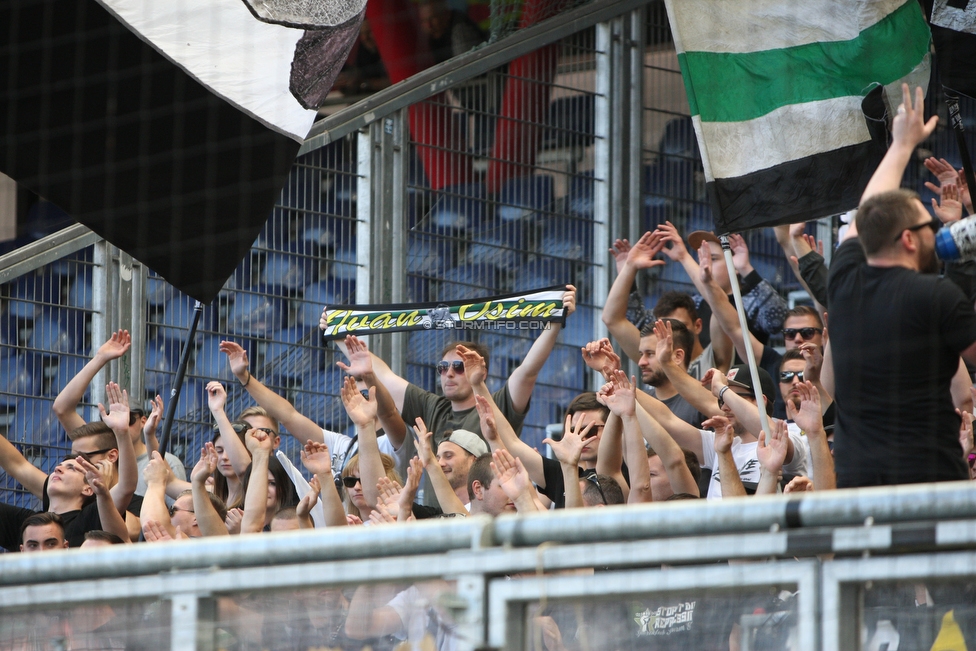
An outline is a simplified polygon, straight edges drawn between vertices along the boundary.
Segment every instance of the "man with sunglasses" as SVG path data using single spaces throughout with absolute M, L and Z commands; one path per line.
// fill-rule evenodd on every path
M 968 479 L 968 474 L 959 443 L 960 418 L 954 410 L 950 387 L 961 358 L 976 364 L 976 314 L 970 301 L 952 281 L 936 276 L 935 232 L 941 223 L 931 217 L 915 193 L 900 189 L 903 173 L 918 144 L 927 139 L 936 127 L 937 117 L 924 121 L 922 88 L 916 89 L 914 104 L 908 86 L 903 84 L 903 96 L 892 123 L 893 142 L 865 189 L 854 221 L 833 257 L 828 279 L 831 333 L 826 356 L 832 364 L 836 415 L 834 447 L 838 488 Z

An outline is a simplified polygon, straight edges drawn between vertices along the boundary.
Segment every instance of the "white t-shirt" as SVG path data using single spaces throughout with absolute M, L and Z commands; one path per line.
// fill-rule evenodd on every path
M 405 640 L 411 643 L 412 648 L 423 648 L 421 641 L 428 635 L 432 637 L 438 651 L 455 651 L 458 641 L 453 626 L 446 623 L 441 617 L 430 605 L 428 601 L 414 585 L 397 594 L 387 605 L 397 613 L 402 623 L 402 628 L 392 635 L 398 639 Z
M 758 441 L 744 444 L 737 435 L 732 441 L 731 453 L 742 482 L 756 484 L 760 481 L 761 468 L 757 455 Z M 702 441 L 702 467 L 712 469 L 712 473 L 707 494 L 707 499 L 721 499 L 722 495 L 717 459 L 714 447 L 715 432 L 706 430 L 699 430 Z M 807 447 L 799 434 L 788 432 L 794 448 L 793 459 L 782 468 L 785 473 L 807 475 Z
M 323 438 L 331 453 L 331 458 L 332 469 L 335 476 L 339 475 L 347 462 L 358 452 L 358 439 L 353 444 L 353 439 L 345 434 L 328 430 L 323 428 Z M 385 434 L 379 436 L 377 441 L 380 452 L 388 455 L 394 458 L 396 468 L 402 479 L 406 477 L 406 470 L 409 465 L 409 460 L 416 455 L 416 449 L 413 439 L 412 428 L 408 427 L 404 442 L 399 449 L 395 449 L 392 443 Z

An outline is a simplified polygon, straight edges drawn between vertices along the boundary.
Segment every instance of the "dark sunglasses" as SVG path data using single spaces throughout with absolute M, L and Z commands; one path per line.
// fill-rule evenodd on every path
M 902 230 L 917 231 L 927 227 L 931 229 L 934 234 L 941 228 L 942 224 L 939 220 L 934 218 L 927 222 L 911 226 Z M 894 242 L 898 242 L 902 236 L 900 231 L 899 234 L 894 238 Z
M 252 427 L 248 423 L 239 421 L 235 421 L 230 423 L 231 428 L 233 429 L 236 434 L 240 435 L 246 432 L 246 431 Z M 218 433 L 220 430 L 218 423 L 214 423 L 212 427 L 213 432 Z
M 64 460 L 74 460 L 78 457 L 81 457 L 90 463 L 93 462 L 92 457 L 105 454 L 113 450 L 118 449 L 113 447 L 89 452 L 80 452 L 67 456 Z
M 783 328 L 783 334 L 786 339 L 794 339 L 798 332 L 804 340 L 809 340 L 813 338 L 815 334 L 822 334 L 823 330 L 822 328 L 808 327 L 802 328 Z
M 174 506 L 169 507 L 169 514 L 172 518 L 176 512 L 180 511 L 195 514 L 195 511 L 191 509 L 184 509 Z
M 788 383 L 793 381 L 794 377 L 798 377 L 801 382 L 804 380 L 804 371 L 782 371 L 779 376 L 780 382 L 784 383 Z
M 439 374 L 442 375 L 446 374 L 449 368 L 454 370 L 455 374 L 460 374 L 464 373 L 464 362 L 459 360 L 449 362 L 447 361 L 442 361 L 437 364 L 436 368 Z
M 361 478 L 357 477 L 353 477 L 342 477 L 342 484 L 347 488 L 353 488 L 357 484 L 361 482 Z

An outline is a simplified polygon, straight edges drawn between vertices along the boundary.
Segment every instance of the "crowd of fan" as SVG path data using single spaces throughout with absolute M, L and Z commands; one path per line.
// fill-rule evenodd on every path
M 164 408 L 158 395 L 149 413 L 131 408 L 126 391 L 110 382 L 99 422 L 85 423 L 77 413 L 78 403 L 99 370 L 128 351 L 132 340 L 125 330 L 116 331 L 58 397 L 53 409 L 71 438 L 71 454 L 48 476 L 0 436 L 0 466 L 44 503 L 40 512 L 0 504 L 0 535 L 4 549 L 25 552 L 329 527 L 393 525 L 418 519 L 594 507 L 675 500 L 830 490 L 834 487 L 957 478 L 914 452 L 911 467 L 887 468 L 881 481 L 849 467 L 867 462 L 848 442 L 851 458 L 833 457 L 834 421 L 844 422 L 847 437 L 858 405 L 845 405 L 838 388 L 849 382 L 850 369 L 832 366 L 825 312 L 830 300 L 846 311 L 820 249 L 801 224 L 777 228 L 777 237 L 815 305 L 792 307 L 752 268 L 743 238 L 729 237 L 749 329 L 741 328 L 719 238 L 699 230 L 685 238 L 668 222 L 633 243 L 618 239 L 613 248 L 618 272 L 602 312 L 612 338 L 591 342 L 580 351 L 586 365 L 606 379 L 600 391 L 581 393 L 567 406 L 562 431 L 545 440 L 553 456 L 548 458 L 519 439 L 537 377 L 558 339 L 561 324 L 550 324 L 500 389 L 491 393 L 486 384 L 490 353 L 473 341 L 449 345 L 437 362 L 441 393 L 406 382 L 352 334 L 341 343 L 347 376 L 340 396 L 357 434 L 353 437 L 322 428 L 251 374 L 246 350 L 230 340 L 220 344 L 232 373 L 257 404 L 232 417 L 225 414 L 226 389 L 217 381 L 205 387 L 215 430 L 188 476 L 178 458 L 159 454 L 155 432 Z M 425 585 L 398 590 L 371 587 L 328 591 L 327 600 L 340 615 L 316 619 L 310 611 L 300 631 L 276 635 L 286 649 L 319 630 L 321 646 L 387 648 L 407 635 L 417 612 L 440 648 L 451 648 L 451 630 L 426 606 L 437 586 Z M 961 343 L 952 361 L 951 381 L 934 388 L 958 413 L 956 461 L 973 467 L 973 388 Z M 620 618 L 629 637 L 695 635 L 701 648 L 712 648 L 683 605 L 663 604 Z M 681 264 L 699 295 L 667 292 L 647 314 L 635 286 L 637 271 L 664 264 Z M 938 177 L 942 200 L 933 207 L 943 221 L 958 220 L 972 206 L 962 173 L 931 158 L 926 164 Z M 551 616 L 536 620 L 551 651 L 560 648 L 567 633 Z M 897 358 L 902 329 L 892 322 L 875 324 L 878 336 Z M 282 431 L 302 442 L 301 471 L 278 448 Z M 903 465 L 898 455 L 870 449 L 878 466 Z M 924 236 L 915 223 L 903 227 L 896 246 Z M 624 372 L 620 353 L 638 364 L 642 385 Z M 569 319 L 575 309 L 576 289 L 568 285 L 562 301 Z M 918 447 L 938 447 L 925 431 L 914 431 Z M 758 364 L 758 387 L 745 363 L 750 349 Z M 785 354 L 768 345 L 771 335 L 784 336 Z M 718 627 L 719 647 L 729 648 L 729 628 Z M 247 618 L 253 605 L 230 604 Z M 679 616 L 661 616 L 674 605 Z M 760 411 L 770 419 L 766 433 Z

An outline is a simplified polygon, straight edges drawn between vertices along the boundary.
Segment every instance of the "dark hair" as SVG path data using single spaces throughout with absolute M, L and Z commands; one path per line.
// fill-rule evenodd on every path
M 285 507 L 295 505 L 298 501 L 296 492 L 288 474 L 279 460 L 273 454 L 269 457 L 268 470 L 274 479 L 276 490 L 276 495 L 275 512 Z M 250 464 L 241 477 L 242 489 L 242 496 L 246 496 L 253 464 Z
M 670 496 L 663 501 L 691 500 L 695 500 L 700 499 L 700 497 L 687 493 L 675 493 Z
M 664 293 L 660 296 L 653 310 L 653 315 L 657 318 L 666 318 L 673 314 L 678 309 L 685 309 L 688 313 L 693 323 L 699 318 L 694 300 L 688 293 L 672 290 Z
M 222 499 L 210 491 L 205 491 L 206 494 L 217 514 L 222 521 L 226 519 L 228 509 L 223 499 Z M 193 490 L 185 490 L 178 495 L 176 500 L 188 495 L 193 496 Z
M 97 449 L 117 449 L 117 440 L 113 430 L 102 421 L 95 421 L 80 426 L 71 431 L 68 435 L 69 439 L 73 442 L 86 438 L 92 438 L 96 440 Z
M 685 463 L 689 470 L 696 484 L 700 482 L 701 478 L 701 465 L 695 453 L 685 448 L 681 448 L 684 458 Z M 648 446 L 647 449 L 647 454 L 648 458 L 658 456 L 657 452 Z
M 28 527 L 37 526 L 44 526 L 54 524 L 60 529 L 62 538 L 64 538 L 64 523 L 60 515 L 49 511 L 36 513 L 26 518 L 23 522 L 20 529 L 20 535 L 21 543 L 23 543 L 23 537 L 25 532 Z
M 460 341 L 456 341 L 445 346 L 442 350 L 438 359 L 441 359 L 450 352 L 455 352 L 456 346 L 461 345 L 477 353 L 483 357 L 485 365 L 486 371 L 488 370 L 489 366 L 490 350 L 486 345 L 476 342 Z
M 226 477 L 218 470 L 213 473 L 214 483 L 214 488 L 213 493 L 225 503 L 229 500 L 229 488 Z M 234 428 L 235 433 L 243 444 L 245 441 L 245 432 L 251 425 L 244 423 L 246 427 L 242 429 Z M 227 508 L 234 508 L 241 507 L 243 503 L 244 490 L 242 488 L 239 500 L 234 505 L 227 505 Z M 219 430 L 213 433 L 212 442 L 215 446 L 217 441 L 222 436 Z M 242 423 L 242 421 L 233 421 L 231 425 Z
M 272 519 L 273 520 L 297 520 L 297 510 L 295 506 L 287 506 L 276 511 Z
M 130 408 L 129 413 L 129 426 L 134 425 L 138 419 L 147 416 L 144 410 L 139 408 Z
M 473 502 L 475 494 L 473 487 L 475 481 L 479 482 L 486 491 L 490 486 L 494 476 L 491 469 L 492 457 L 492 453 L 487 453 L 476 458 L 472 464 L 468 472 L 468 482 L 467 487 L 469 496 Z
M 607 506 L 624 504 L 624 499 L 622 489 L 615 479 L 607 475 L 595 474 L 588 478 L 580 477 L 585 480 L 585 487 L 581 493 L 585 503 L 590 504 L 603 504 Z
M 792 361 L 796 360 L 805 361 L 803 357 L 802 352 L 798 349 L 791 349 L 784 353 L 778 368 L 779 371 L 782 372 L 783 366 L 787 361 Z
M 784 320 L 794 317 L 812 317 L 816 319 L 820 327 L 823 327 L 823 322 L 820 312 L 814 307 L 807 305 L 797 305 L 788 311 Z
M 118 544 L 125 544 L 125 541 L 115 534 L 102 530 L 93 530 L 85 532 L 85 541 L 97 541 L 106 542 L 113 545 Z
M 867 256 L 874 256 L 892 248 L 900 233 L 915 224 L 919 215 L 915 202 L 920 200 L 919 195 L 911 190 L 898 189 L 877 194 L 864 201 L 858 209 L 855 219 L 859 240 Z
M 605 421 L 609 416 L 610 411 L 608 407 L 602 404 L 597 400 L 595 392 L 585 392 L 576 396 L 571 402 L 567 408 L 566 413 L 567 416 L 573 416 L 576 412 L 597 410 L 602 413 L 602 417 Z
M 672 318 L 665 318 L 660 320 L 670 323 L 672 327 L 672 333 L 673 347 L 684 351 L 684 366 L 687 367 L 691 360 L 691 356 L 694 344 L 694 336 L 684 323 L 679 320 Z

